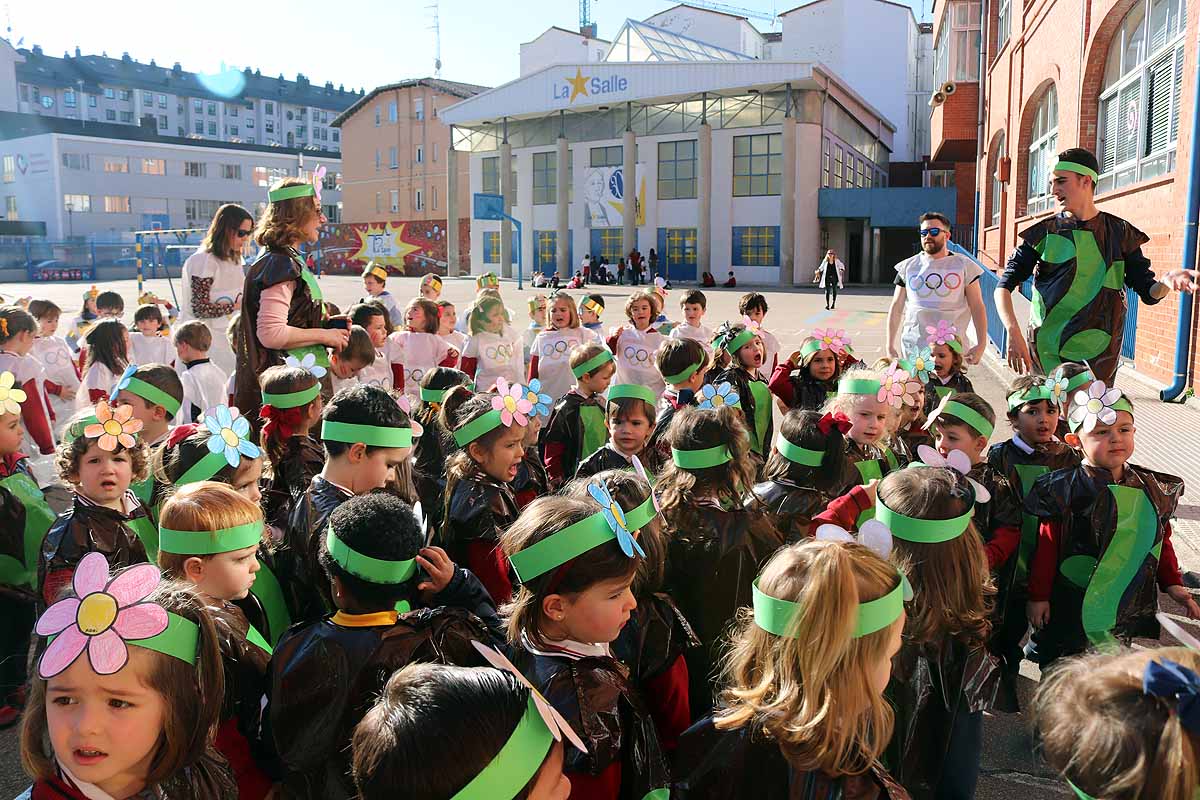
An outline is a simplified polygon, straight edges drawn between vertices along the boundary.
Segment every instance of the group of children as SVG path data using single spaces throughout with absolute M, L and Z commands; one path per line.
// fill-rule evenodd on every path
M 386 271 L 369 266 L 346 348 L 329 354 L 329 369 L 293 358 L 260 374 L 261 407 L 230 409 L 224 381 L 203 379 L 207 341 L 181 324 L 158 360 L 137 361 L 130 335 L 97 296 L 76 403 L 56 408 L 45 399 L 71 395 L 66 370 L 42 353 L 71 359 L 70 344 L 54 339 L 59 309 L 45 301 L 0 308 L 0 592 L 13 601 L 0 626 L 5 654 L 31 653 L 2 661 L 7 723 L 24 710 L 21 757 L 39 798 L 418 798 L 969 798 L 976 791 L 984 711 L 1017 711 L 1015 681 L 1022 658 L 1053 667 L 1033 709 L 1047 757 L 1082 797 L 1193 797 L 1200 781 L 1192 743 L 1200 655 L 1183 649 L 1121 654 L 1117 643 L 1158 634 L 1158 589 L 1200 614 L 1183 584 L 1170 538 L 1182 480 L 1133 465 L 1134 406 L 1079 364 L 1013 383 L 1003 413 L 1013 433 L 996 443 L 998 413 L 970 387 L 954 327 L 931 326 L 926 347 L 910 359 L 861 363 L 843 330 L 816 330 L 786 359 L 762 324 L 768 302 L 757 292 L 741 298 L 742 320 L 706 328 L 704 293 L 682 292 L 680 324 L 664 318 L 665 287 L 630 295 L 623 324 L 601 334 L 602 296 L 529 298 L 530 329 L 516 331 L 494 276 L 484 276 L 462 326 L 434 275 L 402 310 L 385 289 Z M 31 447 L 54 458 L 74 501 L 56 518 L 23 457 Z

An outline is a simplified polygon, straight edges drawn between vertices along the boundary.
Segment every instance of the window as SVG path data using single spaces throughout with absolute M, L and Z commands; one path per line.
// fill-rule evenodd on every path
M 239 116 L 239 107 L 236 105 L 229 105 L 225 107 L 229 116 L 236 118 Z
M 267 101 L 264 105 L 265 114 L 270 115 L 274 115 L 275 111 L 273 102 Z
M 781 188 L 782 150 L 782 134 L 761 134 L 757 135 L 734 137 L 733 156 L 733 196 L 756 196 L 779 195 Z
M 63 97 L 63 103 L 66 108 L 75 108 L 77 104 L 77 99 L 75 90 L 71 89 L 65 89 Z
M 394 146 L 389 147 L 389 164 L 390 168 L 394 169 L 398 168 L 398 153 L 396 147 Z
M 339 131 L 335 129 L 335 130 L 332 131 L 332 141 L 336 143 L 337 142 L 339 141 Z
M 106 109 L 105 114 L 107 121 L 116 121 L 116 111 L 113 109 Z
M 129 173 L 129 165 L 128 158 L 124 157 L 104 157 L 103 170 L 106 173 Z
M 215 102 L 207 102 L 207 114 L 210 116 L 215 116 L 217 111 Z
M 1056 89 L 1052 84 L 1038 103 L 1030 139 L 1028 159 L 1026 214 L 1036 214 L 1044 212 L 1052 207 L 1054 199 L 1049 190 L 1050 172 L 1057 149 L 1057 131 L 1058 113 Z
M 415 149 L 415 162 L 419 164 L 424 162 L 423 153 L 423 148 L 421 145 L 417 145 Z
M 398 213 L 399 209 L 399 190 L 390 190 L 390 209 L 391 213 Z
M 375 192 L 375 209 L 376 213 L 382 213 L 383 210 L 382 205 L 382 192 Z
M 159 94 L 157 97 L 157 104 L 159 108 L 167 108 L 167 96 L 164 94 Z
M 952 34 L 953 40 L 952 81 L 975 81 L 979 79 L 978 66 L 981 38 L 981 3 L 959 0 L 952 5 Z
M 292 110 L 287 110 L 286 113 L 286 118 L 288 121 L 292 121 L 294 119 L 294 115 Z
M 9 220 L 15 221 L 19 219 L 17 200 L 16 196 L 10 195 L 6 197 L 6 218 Z
M 485 231 L 483 234 L 483 247 L 484 255 L 483 260 L 485 264 L 492 264 L 499 263 L 500 259 L 500 233 L 497 231 Z
M 432 146 L 432 161 L 436 163 L 438 160 L 438 143 L 435 141 Z
M 237 125 L 228 126 L 229 135 L 233 137 L 239 136 L 239 129 Z
M 185 217 L 188 223 L 191 224 L 202 222 L 207 225 L 215 214 L 221 203 L 220 201 L 191 199 L 185 199 Z
M 3 158 L 3 183 L 11 183 L 15 181 L 15 156 L 11 155 L 5 155 Z
M 623 145 L 615 145 L 617 146 L 597 147 L 591 148 L 590 153 L 590 167 L 611 167 L 622 166 L 623 162 Z
M 682 141 L 662 142 L 658 143 L 658 199 L 693 199 L 697 197 L 696 162 L 696 140 L 684 140 Z
M 128 124 L 133 122 L 133 111 L 120 111 L 120 122 Z
M 194 129 L 196 134 L 203 134 L 204 130 L 204 124 L 203 120 L 197 120 L 194 124 Z
M 202 162 L 184 161 L 184 175 L 188 177 L 193 177 L 202 178 L 206 177 L 206 163 Z
M 143 91 L 142 100 L 145 105 L 153 105 L 153 92 L 147 91 Z
M 265 124 L 265 133 L 271 134 L 275 132 L 275 128 L 274 121 L 270 120 L 266 120 L 264 124 Z
M 999 225 L 1003 196 L 1003 184 L 999 179 L 1000 164 L 1005 155 L 1005 138 L 1002 131 L 998 137 L 996 149 L 992 159 L 991 182 L 991 204 L 990 225 Z
M 222 178 L 232 180 L 241 180 L 242 176 L 242 172 L 241 165 L 236 165 L 222 164 Z
M 1011 26 L 1010 15 L 1011 0 L 999 0 L 997 19 L 997 40 L 996 51 L 998 52 L 1008 40 Z
M 142 173 L 152 175 L 165 175 L 165 160 L 161 159 L 156 159 L 144 158 L 142 161 Z
M 856 185 L 857 188 L 864 188 L 866 185 L 866 168 L 865 161 L 859 158 L 857 165 L 858 174 Z
M 278 167 L 270 167 L 256 166 L 253 170 L 253 181 L 257 186 L 265 188 L 270 186 L 277 181 L 290 176 L 290 172 L 286 168 Z
M 388 110 L 388 119 L 389 123 L 396 123 L 398 120 L 398 116 L 397 103 L 393 101 L 389 103 Z
M 132 94 L 131 90 L 125 89 L 120 89 L 119 92 L 119 100 L 124 101 L 130 101 Z
M 253 129 L 255 126 L 255 119 L 252 117 L 246 119 L 244 124 L 247 129 Z
M 414 208 L 416 211 L 420 211 L 424 210 L 423 193 L 419 188 L 414 191 Z
M 217 128 L 215 122 L 210 121 L 207 125 L 208 135 L 213 136 L 217 135 Z
M 62 163 L 65 168 L 79 170 L 90 170 L 89 158 L 88 154 L 68 153 L 62 154 Z
M 97 97 L 94 95 L 88 95 L 88 106 L 91 108 L 97 108 Z
M 1143 0 L 1128 12 L 1110 43 L 1099 104 L 1098 148 L 1101 174 L 1097 190 L 1106 191 L 1173 171 L 1175 167 L 1181 88 L 1183 79 L 1185 8 L 1183 0 Z
M 481 164 L 482 192 L 489 194 L 500 194 L 499 179 L 499 157 L 484 157 Z
M 109 87 L 105 87 L 103 91 L 104 91 L 104 96 L 108 99 L 115 99 L 115 92 L 113 88 Z
M 821 186 L 825 188 L 829 188 L 831 184 L 831 177 L 830 173 L 831 169 L 831 148 L 829 138 L 823 138 L 822 166 L 822 177 Z
M 382 110 L 381 106 L 377 105 L 375 107 L 375 119 L 374 123 L 377 128 L 381 125 L 382 114 Z
M 381 151 L 377 149 L 375 153 L 375 170 L 378 172 L 381 168 L 381 164 L 382 160 L 381 155 Z
M 423 98 L 415 98 L 413 105 L 415 119 L 418 121 L 424 120 L 423 102 Z
M 842 188 L 843 184 L 843 147 L 839 144 L 834 144 L 834 151 L 835 155 L 834 159 L 833 188 Z
M 199 99 L 193 99 L 193 112 L 199 114 L 203 112 L 203 101 Z
M 735 226 L 732 230 L 732 262 L 734 266 L 779 266 L 779 226 Z
M 158 115 L 158 130 L 166 130 L 168 127 L 168 117 L 165 115 Z
M 104 196 L 104 209 L 105 213 L 130 213 L 130 200 L 129 196 Z
M 435 185 L 431 187 L 431 208 L 436 211 L 438 207 L 438 201 L 437 186 Z
M 77 213 L 90 213 L 90 196 L 77 194 L 64 194 L 64 210 L 68 212 Z
M 533 169 L 533 204 L 555 204 L 557 197 L 557 151 L 535 153 L 532 155 Z

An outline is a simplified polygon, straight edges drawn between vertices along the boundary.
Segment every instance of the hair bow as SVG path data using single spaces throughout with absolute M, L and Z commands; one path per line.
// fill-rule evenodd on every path
M 201 426 L 196 423 L 188 423 L 172 428 L 166 441 L 166 447 L 175 447 L 182 441 L 196 432 Z
M 950 469 L 965 477 L 975 491 L 975 502 L 985 503 L 991 500 L 990 492 L 981 484 L 970 477 L 971 463 L 966 453 L 960 450 L 951 450 L 944 458 L 936 449 L 923 444 L 918 446 L 917 451 L 920 463 L 927 467 L 937 467 Z
M 1200 733 L 1200 675 L 1189 668 L 1171 660 L 1163 658 L 1159 661 L 1148 662 L 1143 673 L 1143 692 L 1148 696 L 1159 698 L 1172 706 L 1184 729 L 1193 734 Z
M 299 426 L 301 419 L 301 407 L 280 409 L 268 404 L 261 407 L 259 413 L 260 417 L 266 421 L 263 427 L 263 432 L 268 439 L 273 438 L 277 430 L 281 439 L 287 439 L 294 435 L 295 429 Z
M 847 434 L 851 428 L 853 424 L 844 412 L 839 412 L 825 413 L 817 423 L 818 427 L 822 434 L 827 435 L 835 428 L 843 435 Z

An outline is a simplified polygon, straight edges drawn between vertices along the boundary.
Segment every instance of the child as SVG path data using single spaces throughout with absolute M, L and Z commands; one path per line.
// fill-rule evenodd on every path
M 95 303 L 97 311 L 97 320 L 113 319 L 118 320 L 123 316 L 124 308 L 124 299 L 116 292 L 106 291 L 98 294 Z M 86 336 L 83 335 L 84 343 L 78 347 L 77 365 L 81 374 L 85 371 L 88 362 Z M 89 334 L 95 322 L 88 329 Z
M 768 561 L 755 585 L 753 616 L 746 613 L 733 633 L 730 656 L 723 672 L 722 705 L 716 713 L 693 726 L 681 739 L 671 797 L 689 799 L 734 797 L 907 800 L 909 796 L 879 761 L 892 735 L 894 715 L 883 695 L 905 624 L 905 577 L 883 558 L 862 545 L 825 541 L 809 541 L 782 548 Z
M 221 714 L 224 683 L 218 636 L 211 615 L 193 591 L 178 583 L 161 582 L 154 565 L 139 565 L 111 575 L 102 555 L 90 552 L 79 564 L 79 576 L 66 596 L 56 602 L 37 622 L 38 635 L 55 638 L 41 655 L 31 689 L 21 736 L 21 761 L 34 781 L 31 797 L 69 800 L 108 797 L 228 798 L 238 794 L 231 773 L 209 743 Z M 99 636 L 81 629 L 74 612 L 88 602 L 98 615 L 90 619 L 105 628 Z
M 419 594 L 439 590 L 449 578 L 454 566 L 435 548 L 424 548 L 424 535 L 409 506 L 386 493 L 351 498 L 333 512 L 320 540 L 319 561 L 337 610 L 332 616 L 290 629 L 275 648 L 270 668 L 267 703 L 264 713 L 264 736 L 277 755 L 283 771 L 285 797 L 345 800 L 355 796 L 350 770 L 349 746 L 354 727 L 363 717 L 391 673 L 419 660 L 474 666 L 482 662 L 471 641 L 491 641 L 479 620 L 461 609 L 427 608 L 410 612 L 408 607 L 417 605 Z
M 907 377 L 904 382 L 905 391 L 898 421 L 898 426 L 893 438 L 896 450 L 901 460 L 907 463 L 917 460 L 916 453 L 921 445 L 933 447 L 933 439 L 928 430 L 928 417 L 926 409 L 926 389 L 928 377 L 928 367 L 919 355 L 914 360 L 901 360 L 889 361 L 895 367 L 904 371 Z
M 792 410 L 785 415 L 764 470 L 764 482 L 755 486 L 745 499 L 748 505 L 762 512 L 789 544 L 801 541 L 809 535 L 812 518 L 825 509 L 836 496 L 835 492 L 842 487 L 841 476 L 845 474 L 846 447 L 844 437 L 850 426 L 849 422 L 835 419 L 833 415 L 812 411 Z
M 866 485 L 869 481 L 880 479 L 891 469 L 880 445 L 886 434 L 891 408 L 887 403 L 878 399 L 881 384 L 878 373 L 862 370 L 852 370 L 839 381 L 839 394 L 825 406 L 825 411 L 833 414 L 838 421 L 848 420 L 852 425 L 846 433 L 846 466 L 842 488 L 836 494 L 840 495 L 854 485 Z
M 45 537 L 38 560 L 38 581 L 45 604 L 53 602 L 64 585 L 69 583 L 81 557 L 90 552 L 100 552 L 114 569 L 148 561 L 144 538 L 157 543 L 157 533 L 146 508 L 130 490 L 131 483 L 145 478 L 147 467 L 145 444 L 135 435 L 141 430 L 141 421 L 133 417 L 133 408 L 127 405 L 112 408 L 102 399 L 92 411 L 81 412 L 72 419 L 58 453 L 57 463 L 61 480 L 70 484 L 74 495 L 72 508 L 60 515 Z
M 7 372 L 13 382 L 7 387 L 21 390 L 26 396 L 19 409 L 24 429 L 23 447 L 29 453 L 51 454 L 54 450 L 49 404 L 43 392 L 45 374 L 39 362 L 30 354 L 36 340 L 37 323 L 30 313 L 16 306 L 0 306 L 0 372 Z
M 540 446 L 552 490 L 556 490 L 574 476 L 580 462 L 601 448 L 608 439 L 603 394 L 608 389 L 616 369 L 612 353 L 602 345 L 593 343 L 578 346 L 571 350 L 569 362 L 576 385 L 555 403 L 541 439 Z
M 616 384 L 639 384 L 647 387 L 658 397 L 665 388 L 665 383 L 655 367 L 655 354 L 665 338 L 653 325 L 654 311 L 654 302 L 649 292 L 639 291 L 631 295 L 625 305 L 625 312 L 629 325 L 615 328 L 605 342 L 616 358 Z
M 715 409 L 681 408 L 667 433 L 672 459 L 663 469 L 656 485 L 670 547 L 666 587 L 694 628 L 702 646 L 688 653 L 689 693 L 693 720 L 708 715 L 712 706 L 712 674 L 719 663 L 719 641 L 740 607 L 751 605 L 751 581 L 767 558 L 783 543 L 783 537 L 760 513 L 743 507 L 743 498 L 754 484 L 754 469 L 749 454 L 749 438 L 740 414 L 731 407 Z
M 240 312 L 236 312 L 231 315 L 229 323 L 226 329 L 226 339 L 229 346 L 232 351 L 237 349 L 237 339 L 240 329 Z M 229 380 L 227 384 L 228 401 L 227 405 L 233 406 L 236 388 L 237 372 L 236 363 L 234 368 L 230 373 Z
M 373 360 L 359 371 L 357 378 L 360 384 L 377 386 L 389 391 L 393 388 L 393 379 L 391 367 L 383 351 L 391 331 L 389 315 L 381 304 L 372 301 L 354 305 L 349 310 L 349 315 L 352 325 L 363 328 L 369 337 L 373 352 Z
M 599 294 L 587 294 L 584 298 L 579 307 L 580 320 L 583 327 L 595 334 L 597 338 L 603 340 L 603 329 L 601 318 L 605 308 L 605 301 L 603 296 Z
M 212 618 L 220 648 L 224 675 L 224 698 L 214 744 L 228 762 L 238 785 L 238 797 L 260 800 L 270 794 L 272 781 L 256 763 L 251 743 L 256 737 L 267 668 L 272 648 L 233 601 L 245 598 L 254 584 L 259 567 L 256 555 L 264 533 L 261 507 L 222 483 L 199 482 L 187 485 L 171 496 L 162 508 L 158 564 L 165 577 L 192 585 Z
M 360 326 L 352 325 L 346 347 L 330 354 L 330 367 L 332 394 L 343 388 L 358 385 L 360 374 L 372 366 L 376 357 L 376 350 L 369 333 Z
M 142 366 L 130 363 L 115 384 L 109 399 L 112 406 L 129 405 L 133 408 L 134 418 L 143 422 L 139 436 L 149 449 L 163 443 L 167 438 L 173 421 L 178 417 L 182 404 L 184 389 L 178 373 L 172 368 L 161 363 Z M 144 503 L 148 501 L 149 495 L 139 497 Z
M 93 285 L 89 290 L 83 293 L 83 304 L 79 315 L 72 320 L 66 338 L 66 342 L 72 351 L 78 353 L 83 343 L 82 341 L 99 315 L 96 303 L 99 293 L 98 289 Z
M 458 322 L 456 308 L 453 303 L 447 300 L 437 300 L 439 312 L 439 325 L 438 334 L 454 352 L 458 354 L 452 367 L 458 369 L 461 362 L 461 355 L 465 348 L 468 336 L 455 328 Z
M 361 800 L 390 800 L 398 796 L 414 800 L 439 800 L 459 796 L 466 790 L 497 800 L 527 797 L 533 800 L 567 800 L 572 788 L 562 769 L 568 741 L 561 741 L 560 725 L 555 718 L 546 719 L 537 703 L 536 692 L 521 675 L 498 669 L 473 669 L 417 663 L 391 674 L 378 700 L 353 731 L 353 774 L 355 787 Z M 443 746 L 448 740 L 464 746 L 452 749 Z M 490 768 L 503 763 L 505 770 Z M 530 741 L 534 746 L 516 748 Z
M 444 514 L 439 541 L 454 562 L 467 566 L 482 582 L 498 605 L 506 604 L 514 592 L 509 565 L 498 544 L 501 533 L 517 519 L 517 512 L 511 486 L 524 456 L 524 428 L 528 421 L 505 381 L 501 380 L 496 395 L 475 395 L 463 386 L 455 387 L 444 397 L 440 414 L 441 425 L 451 434 L 454 445 L 444 467 L 447 477 Z
M 980 759 L 983 712 L 992 708 L 999 678 L 997 659 L 988 650 L 990 598 L 994 593 L 983 543 L 971 517 L 979 491 L 956 468 L 933 467 L 894 471 L 873 487 L 856 487 L 832 503 L 814 522 L 833 523 L 834 532 L 817 531 L 817 537 L 836 535 L 843 539 L 868 507 L 875 507 L 874 520 L 858 528 L 869 539 L 881 534 L 890 541 L 891 560 L 908 575 L 914 593 L 904 627 L 904 643 L 895 660 L 887 694 L 900 719 L 906 721 L 889 746 L 888 763 L 895 765 L 897 779 L 906 787 L 914 787 L 923 796 L 974 797 Z
M 268 368 L 260 377 L 262 405 L 258 414 L 264 422 L 260 435 L 260 444 L 265 456 L 263 490 L 263 503 L 267 522 L 283 530 L 290 516 L 294 497 L 305 491 L 312 479 L 323 467 L 324 457 L 319 445 L 309 432 L 319 419 L 324 404 L 320 396 L 321 384 L 313 373 L 302 367 L 281 366 Z
M 520 334 L 511 327 L 509 315 L 498 294 L 484 291 L 478 298 L 468 313 L 467 326 L 470 337 L 462 354 L 460 369 L 473 378 L 480 390 L 490 390 L 502 377 L 511 385 L 519 384 L 525 378 L 525 371 Z
M 1200 668 L 1200 654 L 1183 646 L 1157 649 L 1098 653 L 1066 661 L 1042 679 L 1034 699 L 1034 725 L 1042 756 L 1051 768 L 1060 773 L 1076 797 L 1084 799 L 1125 797 L 1191 800 L 1200 788 L 1195 749 L 1196 722 L 1191 712 Z
M 538 447 L 539 436 L 544 420 L 549 416 L 553 403 L 549 395 L 542 393 L 541 381 L 535 378 L 530 381 L 528 386 L 522 387 L 531 406 L 523 440 L 524 453 L 516 476 L 511 485 L 517 509 L 521 510 L 536 498 L 549 493 L 549 478 Z
M 472 387 L 468 375 L 456 369 L 438 367 L 426 375 L 421 391 L 421 400 L 416 419 L 423 429 L 423 433 L 414 444 L 412 458 L 415 487 L 430 530 L 437 531 L 441 529 L 445 500 L 447 443 L 452 436 L 441 426 L 440 411 L 445 396 L 451 388 L 460 385 Z
M 441 277 L 433 273 L 427 273 L 422 278 L 419 287 L 420 297 L 436 302 L 440 302 L 440 298 L 443 283 Z
M 765 296 L 757 292 L 752 292 L 743 295 L 739 302 L 739 313 L 742 314 L 747 327 L 753 329 L 763 342 L 764 350 L 763 373 L 769 376 L 773 373 L 777 365 L 780 348 L 778 340 L 775 336 L 763 328 L 762 324 L 768 311 L 768 306 Z
M 86 337 L 86 359 L 81 384 L 76 397 L 76 410 L 90 408 L 99 400 L 109 395 L 118 378 L 124 371 L 129 362 L 130 339 L 128 330 L 117 319 L 101 319 L 93 326 Z
M 546 296 L 542 294 L 534 294 L 528 300 L 530 323 L 526 330 L 522 333 L 523 352 L 526 363 L 530 360 L 531 351 L 535 338 L 546 328 L 548 303 Z
M 775 369 L 769 381 L 769 389 L 777 397 L 780 410 L 785 412 L 791 409 L 820 411 L 837 393 L 837 384 L 842 372 L 840 357 L 843 347 L 840 340 L 825 335 L 826 331 L 814 331 L 813 335 L 805 338 L 800 349 L 792 354 L 785 363 L 779 364 Z
M 753 330 L 744 325 L 724 323 L 713 341 L 716 362 L 706 381 L 717 386 L 728 382 L 737 392 L 750 436 L 751 451 L 760 459 L 759 464 L 767 457 L 773 436 L 773 407 L 770 390 L 760 371 L 764 363 L 764 347 L 762 341 Z
M 24 656 L 33 627 L 37 594 L 37 563 L 40 546 L 55 517 L 38 487 L 27 460 L 21 451 L 22 435 L 20 407 L 30 400 L 23 390 L 15 388 L 12 373 L 0 373 L 0 598 L 4 599 L 5 614 L 0 615 L 0 682 L 0 728 L 7 727 L 18 721 L 27 676 Z
M 38 298 L 30 301 L 28 310 L 37 323 L 38 329 L 30 354 L 41 366 L 45 374 L 43 385 L 48 400 L 54 435 L 58 435 L 74 411 L 74 402 L 80 382 L 80 377 L 69 346 L 63 338 L 56 335 L 62 309 L 50 300 Z
M 1072 398 L 1068 444 L 1081 452 L 1082 464 L 1037 478 L 1025 502 L 1025 511 L 1039 518 L 1038 540 L 1030 567 L 1028 617 L 1034 628 L 1035 658 L 1044 667 L 1058 658 L 1082 653 L 1086 648 L 1135 637 L 1158 638 L 1159 628 L 1156 618 L 1159 588 L 1183 606 L 1189 617 L 1200 618 L 1200 609 L 1183 584 L 1171 539 L 1171 523 L 1185 486 L 1180 478 L 1129 463 L 1135 447 L 1133 406 L 1119 389 L 1110 389 L 1098 380 Z
M 369 260 L 362 274 L 364 287 L 370 299 L 380 303 L 384 308 L 394 326 L 400 326 L 404 324 L 404 318 L 400 308 L 393 295 L 385 289 L 385 285 L 388 274 L 385 266 L 377 264 Z
M 683 294 L 680 300 L 680 306 L 685 322 L 676 326 L 670 331 L 670 338 L 677 339 L 689 339 L 699 342 L 710 359 L 712 354 L 711 342 L 713 335 L 712 330 L 703 324 L 703 318 L 706 311 L 706 298 L 702 291 L 696 290 L 689 290 Z
M 652 718 L 627 669 L 614 658 L 611 647 L 637 606 L 631 588 L 643 550 L 625 524 L 624 514 L 613 516 L 614 501 L 606 485 L 594 482 L 588 487 L 592 502 L 564 497 L 543 497 L 533 502 L 501 537 L 501 544 L 521 582 L 510 610 L 508 633 L 518 666 L 574 729 L 582 732 L 588 750 L 568 753 L 563 771 L 572 781 L 571 797 L 597 800 L 644 796 L 668 783 L 668 772 Z
M 644 386 L 617 384 L 608 389 L 605 414 L 605 423 L 609 433 L 609 442 L 579 463 L 575 477 L 584 478 L 608 469 L 629 469 L 634 458 L 643 454 L 655 424 L 655 395 Z
M 212 345 L 212 333 L 208 325 L 199 320 L 191 320 L 175 328 L 174 341 L 183 389 L 182 415 L 177 420 L 181 424 L 201 421 L 206 411 L 227 403 L 227 386 L 230 378 L 209 358 L 209 351 Z
M 1077 391 L 1086 391 L 1096 378 L 1090 367 L 1086 363 L 1064 362 L 1054 369 L 1045 384 L 1053 396 L 1059 408 L 1059 420 L 1056 434 L 1061 441 L 1069 432 L 1068 421 L 1070 400 Z
M 156 484 L 156 502 L 170 492 L 199 481 L 214 481 L 227 485 L 253 503 L 260 503 L 262 496 L 259 485 L 263 469 L 261 450 L 250 439 L 249 421 L 236 410 L 220 405 L 209 410 L 201 424 L 176 426 L 166 440 L 149 455 L 151 475 Z M 227 445 L 232 440 L 236 440 L 232 447 L 213 450 L 208 444 L 216 436 Z
M 443 339 L 437 335 L 439 325 L 437 304 L 422 298 L 413 298 L 405 308 L 405 328 L 392 333 L 388 338 L 385 351 L 393 372 L 393 388 L 409 396 L 415 404 L 419 399 L 419 390 L 423 376 L 430 370 L 438 366 L 448 366 L 457 359 Z
M 659 399 L 654 427 L 646 447 L 646 455 L 644 459 L 656 473 L 670 458 L 670 448 L 666 440 L 665 434 L 675 414 L 680 408 L 697 405 L 697 395 L 703 387 L 711 352 L 706 349 L 706 344 L 696 339 L 672 337 L 664 343 L 656 355 L 656 365 L 668 387 Z
M 172 345 L 170 336 L 164 336 L 162 330 L 164 322 L 161 310 L 157 304 L 145 304 L 139 306 L 134 315 L 136 333 L 130 333 L 131 344 L 130 357 L 135 363 L 144 364 L 158 363 L 174 366 L 176 354 Z
M 553 295 L 550 311 L 549 329 L 538 334 L 532 345 L 532 354 L 529 360 L 529 378 L 540 380 L 542 390 L 556 401 L 571 389 L 574 380 L 570 365 L 570 357 L 574 348 L 594 341 L 594 337 L 580 326 L 580 319 L 573 299 L 568 295 L 560 292 Z
M 966 376 L 963 347 L 955 326 L 944 320 L 939 320 L 935 326 L 925 326 L 928 333 L 927 342 L 933 361 L 934 369 L 927 383 L 926 398 L 926 406 L 927 412 L 944 397 L 955 392 L 974 392 L 973 386 Z

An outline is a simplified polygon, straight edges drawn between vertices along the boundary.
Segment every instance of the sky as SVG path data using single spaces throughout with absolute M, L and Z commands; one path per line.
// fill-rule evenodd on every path
M 210 1 L 203 3 L 137 0 L 98 3 L 93 0 L 0 0 L 5 38 L 26 48 L 39 43 L 47 55 L 60 56 L 79 47 L 84 54 L 106 54 L 119 58 L 126 51 L 136 60 L 170 66 L 178 60 L 186 71 L 216 72 L 223 63 L 240 69 L 247 66 L 292 80 L 299 71 L 319 85 L 327 81 L 357 89 L 433 74 L 435 47 L 432 0 L 294 0 L 284 3 Z M 495 86 L 519 77 L 519 43 L 530 41 L 551 25 L 578 29 L 579 0 L 442 0 L 440 6 L 442 78 Z M 669 0 L 594 0 L 591 12 L 601 38 L 612 38 L 626 18 L 641 19 L 675 4 Z M 772 14 L 798 6 L 802 0 L 729 0 L 731 4 Z M 910 0 L 918 20 L 928 19 L 931 0 Z M 751 20 L 761 31 L 771 30 L 769 21 Z

